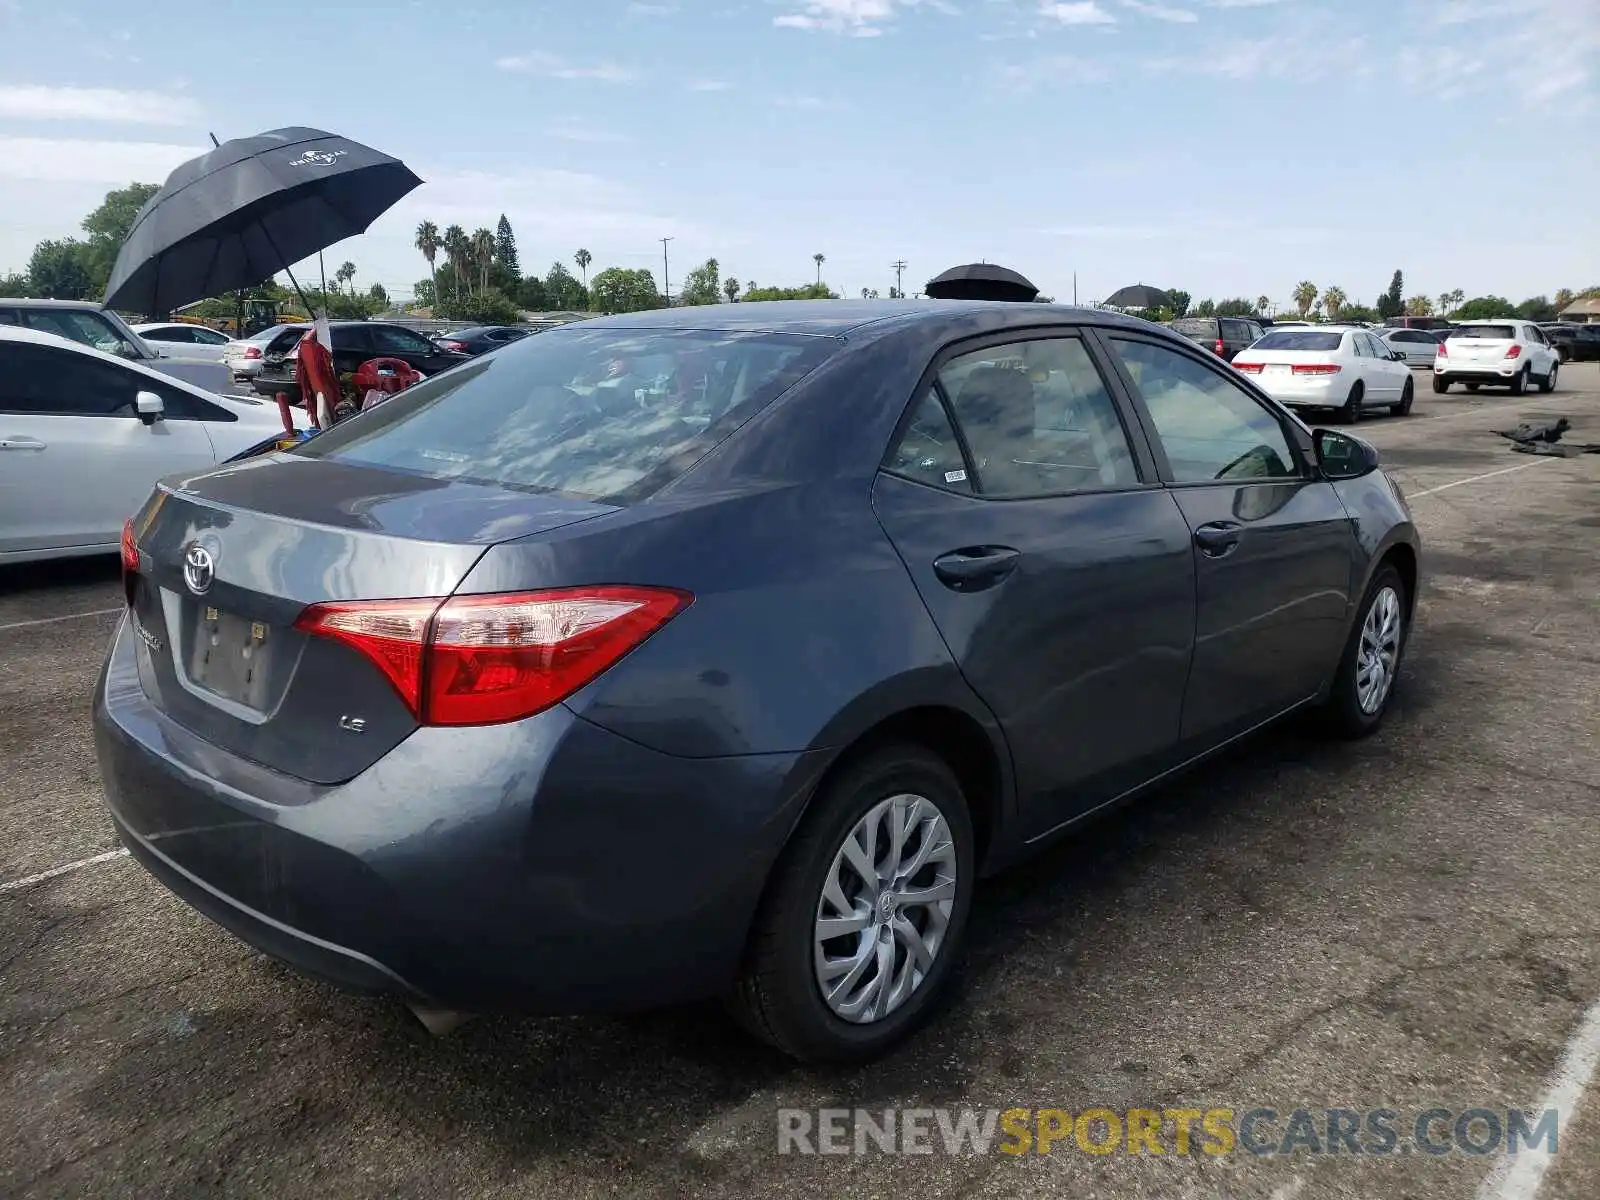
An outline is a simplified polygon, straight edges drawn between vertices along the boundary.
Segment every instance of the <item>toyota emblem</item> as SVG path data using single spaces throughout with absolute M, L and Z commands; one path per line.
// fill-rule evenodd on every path
M 200 544 L 192 544 L 185 552 L 183 563 L 183 573 L 185 581 L 190 591 L 197 595 L 202 594 L 209 590 L 214 580 L 215 562 L 212 553 Z

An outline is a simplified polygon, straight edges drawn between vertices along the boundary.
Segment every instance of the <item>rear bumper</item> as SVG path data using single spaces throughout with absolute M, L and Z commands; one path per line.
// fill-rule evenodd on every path
M 123 625 L 113 644 L 95 700 L 95 737 L 111 816 L 134 857 L 177 896 L 249 944 L 309 974 L 355 990 L 393 993 L 441 1007 L 555 1013 L 646 1008 L 715 995 L 731 983 L 763 882 L 820 768 L 817 754 L 684 760 L 645 749 L 557 707 L 521 723 L 480 729 L 421 729 L 357 779 L 331 787 L 309 784 L 234 756 L 188 733 L 151 704 L 139 684 L 136 655 L 149 653 Z
M 1435 375 L 1448 382 L 1466 382 L 1471 381 L 1497 383 L 1509 383 L 1528 365 L 1526 359 L 1508 360 L 1503 365 L 1496 363 L 1474 364 L 1470 366 L 1453 363 L 1449 365 L 1436 363 L 1433 369 Z
M 1269 376 L 1264 372 L 1258 375 L 1247 375 L 1279 402 L 1289 406 L 1314 407 L 1339 407 L 1344 404 L 1350 389 L 1350 379 L 1341 374 L 1316 376 Z

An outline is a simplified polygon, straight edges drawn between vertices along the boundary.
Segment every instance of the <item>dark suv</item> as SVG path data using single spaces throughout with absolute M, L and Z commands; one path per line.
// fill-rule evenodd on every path
M 1263 328 L 1257 321 L 1248 318 L 1215 317 L 1211 318 L 1179 318 L 1169 323 L 1172 330 L 1231 362 L 1238 353 L 1252 344 L 1263 335 Z
M 382 357 L 399 358 L 427 376 L 469 360 L 469 355 L 444 349 L 422 335 L 400 325 L 378 322 L 347 320 L 329 322 L 335 371 L 340 377 L 352 374 L 366 360 Z M 255 391 L 270 396 L 283 391 L 296 406 L 302 402 L 301 391 L 295 376 L 295 353 L 298 342 L 309 326 L 302 324 L 287 327 L 264 349 L 262 371 L 251 381 Z

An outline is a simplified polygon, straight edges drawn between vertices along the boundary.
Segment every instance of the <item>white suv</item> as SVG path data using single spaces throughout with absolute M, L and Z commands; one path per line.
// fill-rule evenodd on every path
M 1521 395 L 1531 383 L 1537 383 L 1541 392 L 1548 393 L 1555 389 L 1560 363 L 1559 354 L 1536 324 L 1516 318 L 1464 322 L 1450 329 L 1438 350 L 1434 364 L 1433 391 L 1446 394 L 1453 383 L 1462 382 L 1471 393 L 1483 385 L 1508 386 L 1513 395 Z

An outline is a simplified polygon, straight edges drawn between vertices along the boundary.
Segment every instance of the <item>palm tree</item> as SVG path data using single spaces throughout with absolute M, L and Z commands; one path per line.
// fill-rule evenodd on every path
M 350 295 L 354 296 L 353 279 L 356 273 L 356 268 L 353 262 L 347 260 L 340 266 L 336 272 L 335 278 L 338 283 L 349 286 Z
M 1336 285 L 1325 289 L 1322 296 L 1323 304 L 1328 315 L 1331 320 L 1337 321 L 1340 313 L 1348 298 L 1344 290 Z
M 493 232 L 487 228 L 480 227 L 473 234 L 471 240 L 471 255 L 478 268 L 480 280 L 480 291 L 486 291 L 488 287 L 488 274 L 493 261 L 496 244 Z
M 824 254 L 819 252 L 812 256 L 817 269 L 816 282 L 820 287 L 822 266 L 826 260 Z
M 1255 307 L 1258 314 L 1265 315 L 1271 306 L 1271 302 L 1268 296 L 1262 295 L 1257 298 Z
M 737 301 L 741 288 L 740 282 L 736 278 L 730 277 L 725 282 L 722 288 L 730 303 Z
M 1296 286 L 1293 292 L 1293 298 L 1301 317 L 1305 318 L 1311 311 L 1317 299 L 1319 292 L 1317 287 L 1309 281 L 1303 281 Z
M 455 298 L 459 300 L 462 280 L 464 274 L 469 253 L 470 242 L 464 229 L 458 224 L 453 224 L 446 229 L 442 238 L 442 244 L 453 270 L 453 287 Z M 470 273 L 466 277 L 470 293 Z
M 1464 291 L 1460 289 L 1455 289 L 1441 294 L 1438 298 L 1438 310 L 1440 314 L 1447 315 L 1459 307 L 1465 299 Z M 1570 298 L 1563 304 L 1561 293 L 1557 292 L 1556 303 L 1558 309 L 1563 308 L 1570 302 Z
M 421 253 L 427 262 L 434 287 L 434 300 L 437 305 L 437 276 L 435 266 L 437 254 L 440 248 L 439 231 L 436 225 L 430 220 L 424 220 L 418 225 L 415 236 L 415 246 Z
M 584 248 L 580 248 L 574 256 L 574 260 L 580 267 L 582 274 L 584 287 L 587 289 L 587 268 L 593 260 L 590 252 Z
M 1405 314 L 1411 316 L 1433 316 L 1433 302 L 1428 296 L 1414 296 L 1405 301 Z

